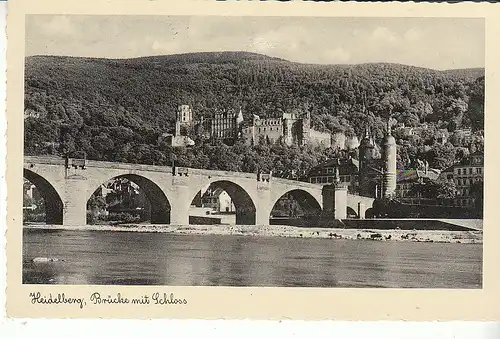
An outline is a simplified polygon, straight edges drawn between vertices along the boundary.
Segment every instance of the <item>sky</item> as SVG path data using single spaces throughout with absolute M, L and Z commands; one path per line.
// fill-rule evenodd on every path
M 485 28 L 483 19 L 465 18 L 346 18 L 324 17 L 235 17 L 213 16 L 136 16 L 28 15 L 26 20 L 26 55 L 56 55 L 111 58 L 127 58 L 195 52 L 226 51 L 243 51 L 254 52 L 302 63 L 329 64 L 353 64 L 373 62 L 391 62 L 442 70 L 485 66 Z

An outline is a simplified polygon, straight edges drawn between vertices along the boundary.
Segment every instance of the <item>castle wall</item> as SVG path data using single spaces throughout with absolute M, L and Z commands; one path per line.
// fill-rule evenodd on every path
M 211 128 L 211 135 L 214 140 L 235 140 L 237 136 L 237 132 L 236 120 L 233 114 L 231 114 L 228 112 L 224 112 L 222 113 L 216 113 L 212 121 Z
M 330 133 L 326 133 L 317 131 L 310 129 L 309 134 L 309 141 L 310 143 L 320 145 L 326 148 L 327 148 L 331 147 L 332 143 L 331 137 Z
M 332 134 L 331 139 L 331 147 L 336 148 L 342 149 L 346 149 L 346 137 L 344 133 L 339 132 L 337 133 Z
M 255 126 L 251 125 L 253 126 L 247 126 L 242 128 L 242 137 L 246 145 L 253 145 L 251 144 L 255 143 Z
M 273 143 L 279 140 L 283 135 L 283 123 L 282 119 L 276 118 L 271 118 L 269 119 L 263 119 L 255 121 L 254 127 L 255 131 L 255 142 L 259 142 L 260 138 L 269 139 Z

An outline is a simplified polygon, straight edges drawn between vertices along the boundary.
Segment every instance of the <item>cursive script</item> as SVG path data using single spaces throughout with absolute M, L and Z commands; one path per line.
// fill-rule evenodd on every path
M 40 292 L 35 293 L 30 293 L 29 295 L 31 299 L 31 304 L 48 304 L 46 305 L 55 304 L 78 304 L 81 310 L 85 304 L 86 305 L 84 298 L 69 298 L 65 296 L 65 293 L 59 293 L 53 297 L 51 293 L 47 296 L 42 296 Z
M 103 295 L 98 292 L 94 292 L 89 296 L 90 305 L 110 305 L 115 304 L 150 305 L 185 305 L 189 302 L 184 298 L 179 298 L 174 295 L 174 293 L 162 293 L 156 292 L 150 295 L 144 295 L 137 297 L 128 297 L 120 293 L 113 295 Z M 63 293 L 58 293 L 56 296 L 51 293 L 47 295 L 43 295 L 39 292 L 33 292 L 29 294 L 32 304 L 56 305 L 61 304 L 72 304 L 79 305 L 80 309 L 87 305 L 85 298 L 78 298 L 68 297 Z
M 163 293 L 163 295 L 161 295 L 157 292 L 153 294 L 151 299 L 154 301 L 154 304 L 158 304 L 162 305 L 169 304 L 187 304 L 187 300 L 185 299 L 179 299 L 175 298 L 173 293 L 171 293 L 167 297 L 167 293 Z
M 126 304 L 130 303 L 129 299 L 122 296 L 121 293 L 116 293 L 118 294 L 114 297 L 113 297 L 109 295 L 106 297 L 101 296 L 99 292 L 94 292 L 90 297 L 90 301 L 94 304 Z

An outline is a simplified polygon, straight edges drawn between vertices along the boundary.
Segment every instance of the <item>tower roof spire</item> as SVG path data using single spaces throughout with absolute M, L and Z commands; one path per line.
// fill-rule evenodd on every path
M 238 125 L 242 123 L 244 120 L 244 119 L 243 115 L 242 110 L 240 105 L 239 111 L 237 116 L 236 121 Z
M 367 124 L 365 127 L 365 133 L 364 138 L 365 138 L 369 139 L 370 137 L 370 132 L 369 127 Z

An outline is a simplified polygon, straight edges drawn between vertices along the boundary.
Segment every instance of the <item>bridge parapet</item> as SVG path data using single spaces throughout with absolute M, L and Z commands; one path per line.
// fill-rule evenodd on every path
M 267 174 L 259 173 L 257 175 L 257 180 L 261 182 L 270 182 L 271 180 L 271 176 L 272 178 L 271 174 Z
M 188 176 L 200 176 L 213 177 L 234 178 L 253 179 L 259 181 L 269 182 L 272 181 L 278 183 L 304 188 L 315 189 L 321 188 L 321 185 L 305 182 L 273 177 L 271 173 L 267 174 L 256 175 L 255 173 L 212 170 L 183 167 L 177 167 L 176 171 L 181 169 L 181 173 L 175 172 L 180 174 L 185 175 L 187 170 Z M 169 166 L 164 166 L 124 163 L 119 163 L 102 161 L 86 160 L 85 167 L 88 168 L 94 168 L 111 169 L 133 171 L 140 171 L 159 172 L 171 174 L 173 169 Z M 24 163 L 35 164 L 59 165 L 64 166 L 65 162 L 63 158 L 58 157 L 38 156 L 24 156 Z
M 24 161 L 25 163 L 34 164 L 38 164 L 59 165 L 64 165 L 65 163 L 64 159 L 63 158 L 55 157 L 33 156 L 24 156 Z
M 323 185 L 321 184 L 315 184 L 302 181 L 293 180 L 280 178 L 276 177 L 273 177 L 273 182 L 284 184 L 292 185 L 298 187 L 304 188 L 317 189 L 321 190 Z
M 208 170 L 204 169 L 190 168 L 190 171 L 191 175 L 205 176 L 210 177 L 225 177 L 251 179 L 255 179 L 256 177 L 255 173 L 239 172 L 222 171 L 216 170 Z
M 178 176 L 183 176 L 188 177 L 190 169 L 186 167 L 176 167 L 174 171 L 173 175 Z
M 159 172 L 171 173 L 172 169 L 168 166 L 147 165 L 143 164 L 122 163 L 118 162 L 112 162 L 89 160 L 85 160 L 85 167 L 102 168 L 122 170 L 127 170 Z M 39 156 L 24 156 L 24 163 L 35 164 L 60 165 L 64 166 L 65 162 L 64 158 L 57 157 Z M 79 159 L 70 158 L 68 162 L 73 163 L 73 161 Z

